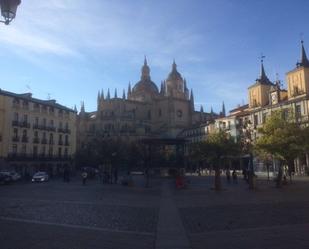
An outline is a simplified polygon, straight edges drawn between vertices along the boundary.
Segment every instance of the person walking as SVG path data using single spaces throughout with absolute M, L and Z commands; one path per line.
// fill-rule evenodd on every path
M 231 174 L 230 173 L 230 169 L 228 169 L 230 168 L 226 169 L 226 174 L 227 182 L 230 183 Z
M 86 171 L 85 170 L 82 174 L 82 180 L 84 186 L 86 183 L 86 182 L 88 175 Z
M 233 183 L 236 184 L 237 184 L 237 173 L 235 169 L 234 169 L 232 173 Z

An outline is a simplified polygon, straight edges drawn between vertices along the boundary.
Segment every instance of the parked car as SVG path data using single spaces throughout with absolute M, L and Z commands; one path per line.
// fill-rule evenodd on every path
M 38 172 L 34 174 L 32 178 L 32 182 L 45 182 L 49 180 L 49 175 L 45 172 Z
M 12 182 L 12 177 L 8 174 L 5 172 L 0 172 L 0 184 L 10 184 L 8 183 Z
M 14 181 L 15 182 L 21 179 L 21 175 L 15 171 L 9 171 L 8 173 L 11 177 L 13 182 Z

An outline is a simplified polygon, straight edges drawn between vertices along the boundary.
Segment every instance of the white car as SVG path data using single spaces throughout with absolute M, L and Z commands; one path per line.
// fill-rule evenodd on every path
M 44 182 L 49 180 L 49 175 L 45 172 L 38 172 L 34 174 L 32 178 L 32 182 Z

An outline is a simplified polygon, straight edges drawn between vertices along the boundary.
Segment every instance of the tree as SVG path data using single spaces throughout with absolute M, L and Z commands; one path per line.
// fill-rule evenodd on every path
M 271 154 L 273 158 L 279 160 L 279 167 L 277 183 L 277 187 L 280 187 L 282 184 L 283 167 L 283 163 L 287 163 L 289 170 L 289 175 L 291 180 L 291 175 L 294 168 L 294 160 L 301 154 L 303 150 L 302 131 L 301 127 L 297 124 L 293 118 L 293 114 L 289 119 L 285 119 L 282 111 L 274 111 L 261 129 L 257 129 L 261 135 L 256 142 L 255 149 L 258 154 L 267 153 Z
M 223 165 L 223 161 L 232 157 L 239 155 L 240 149 L 239 143 L 235 142 L 233 138 L 223 131 L 219 131 L 219 132 L 211 134 L 208 136 L 207 140 L 199 144 L 199 149 L 201 154 L 201 158 L 205 158 L 213 167 L 215 171 L 214 189 L 218 191 L 221 190 L 221 181 L 220 172 Z

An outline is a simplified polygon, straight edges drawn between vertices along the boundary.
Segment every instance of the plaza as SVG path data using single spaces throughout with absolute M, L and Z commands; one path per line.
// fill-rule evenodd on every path
M 309 222 L 307 190 L 309 186 L 308 178 L 294 178 L 293 183 L 280 189 L 275 188 L 273 182 L 262 178 L 258 178 L 256 190 L 252 191 L 248 190 L 248 186 L 242 179 L 238 178 L 238 184 L 228 183 L 222 178 L 223 190 L 219 192 L 212 190 L 213 182 L 213 176 L 188 176 L 189 184 L 186 189 L 175 189 L 175 179 L 165 178 L 151 178 L 149 188 L 144 187 L 145 180 L 143 176 L 134 176 L 135 185 L 130 187 L 113 184 L 102 184 L 97 179 L 89 180 L 85 187 L 81 183 L 81 179 L 77 176 L 69 183 L 63 182 L 59 179 L 40 184 L 33 184 L 26 182 L 0 187 L 0 240 L 2 249 L 17 248 L 42 248 L 46 249 L 55 248 L 90 249 L 105 248 L 125 249 L 132 248 L 173 249 L 222 248 L 226 249 L 233 248 L 284 248 L 308 248 L 309 242 L 307 235 L 309 227 Z

